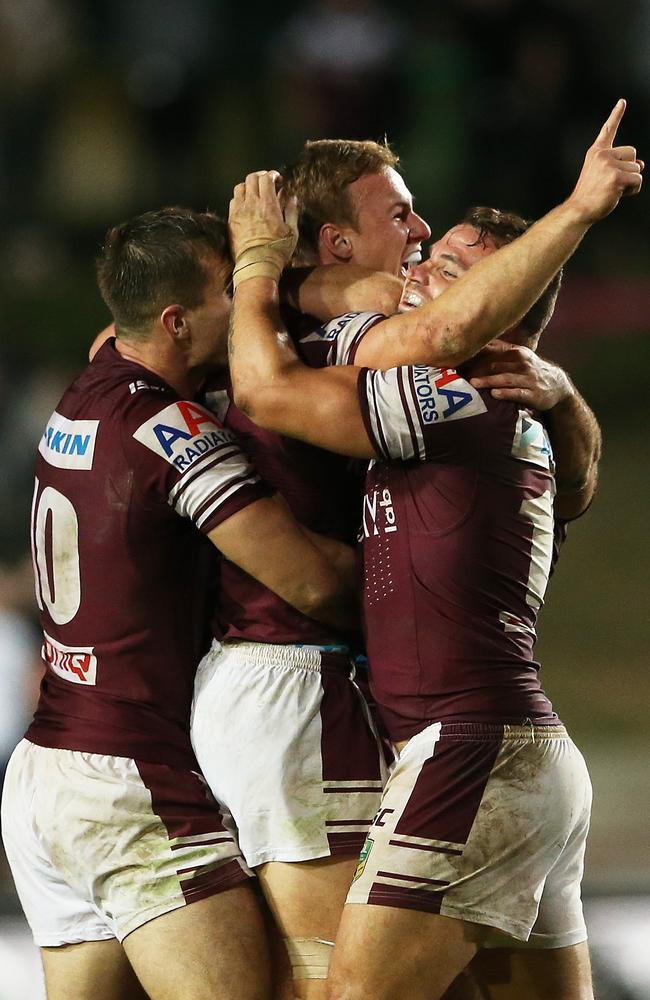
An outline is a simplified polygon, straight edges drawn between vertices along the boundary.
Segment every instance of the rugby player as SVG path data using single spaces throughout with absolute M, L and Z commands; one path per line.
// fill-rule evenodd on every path
M 225 642 L 216 644 L 198 670 L 192 729 L 194 745 L 203 770 L 220 802 L 226 802 L 237 824 L 243 854 L 259 876 L 291 955 L 296 989 L 300 997 L 322 998 L 331 946 L 365 832 L 379 802 L 382 768 L 355 684 L 342 675 L 351 669 L 340 638 L 296 613 L 236 567 L 225 564 L 220 601 L 228 624 Z M 411 196 L 396 168 L 397 158 L 387 147 L 371 142 L 310 142 L 289 172 L 290 188 L 301 198 L 303 221 L 298 261 L 327 265 L 307 274 L 293 270 L 285 278 L 285 291 L 307 312 L 325 319 L 348 309 L 382 308 L 394 313 L 403 292 L 405 266 L 419 259 L 421 243 L 431 231 L 414 210 Z M 282 492 L 300 522 L 350 541 L 356 536 L 361 500 L 357 484 L 344 460 L 260 429 L 233 405 L 227 391 L 208 397 L 226 424 L 236 431 L 264 478 Z M 330 343 L 314 333 L 319 323 L 292 314 L 288 322 L 310 364 L 325 365 Z M 570 459 L 593 432 L 573 397 L 558 428 Z M 227 767 L 227 749 L 246 733 L 246 746 L 239 751 L 237 770 Z M 353 335 L 372 325 L 373 317 L 362 316 L 345 327 Z M 533 390 L 540 386 L 536 360 L 523 372 Z M 332 671 L 319 669 L 325 658 L 340 671 L 334 690 Z M 545 366 L 563 389 L 567 381 L 561 370 Z M 262 776 L 257 762 L 262 758 L 268 762 Z M 521 378 L 521 365 L 507 376 Z M 384 268 L 379 278 L 368 266 Z M 391 347 L 379 339 L 373 349 Z
M 38 450 L 31 532 L 46 670 L 35 718 L 8 765 L 2 804 L 3 838 L 18 892 L 43 960 L 48 998 L 79 1000 L 182 997 L 267 1000 L 271 992 L 264 924 L 235 835 L 200 776 L 189 738 L 189 715 L 195 669 L 202 650 L 209 596 L 207 563 L 216 549 L 305 613 L 343 630 L 352 624 L 353 553 L 337 543 L 309 536 L 259 478 L 231 432 L 193 398 L 206 373 L 223 356 L 230 305 L 231 266 L 225 224 L 209 213 L 163 208 L 109 231 L 98 265 L 99 285 L 114 318 L 117 338 L 103 344 L 86 370 L 69 387 L 49 420 Z
M 243 855 L 258 876 L 289 952 L 296 995 L 308 1000 L 325 997 L 325 980 L 337 927 L 360 850 L 379 803 L 387 773 L 383 753 L 366 704 L 356 684 L 347 638 L 301 615 L 236 566 L 226 563 L 221 574 L 221 609 L 226 631 L 198 667 L 192 719 L 192 741 L 202 770 L 217 799 L 228 807 L 236 825 Z M 207 393 L 207 403 L 237 436 L 266 482 L 277 488 L 300 523 L 320 533 L 351 543 L 355 542 L 364 476 L 339 457 L 259 429 L 233 404 L 227 391 Z M 355 153 L 353 169 L 363 174 L 355 189 L 367 209 L 368 246 L 385 248 L 381 257 L 352 253 L 349 261 L 397 273 L 430 234 L 429 226 L 413 211 L 410 195 L 394 167 L 395 155 L 374 143 L 351 144 Z M 328 292 L 331 317 L 346 307 L 336 292 Z M 356 291 L 351 302 L 360 309 L 365 301 Z M 237 746 L 237 768 L 230 766 L 230 753 Z M 322 262 L 329 265 L 338 259 L 334 252 Z
M 553 469 L 548 437 L 535 414 L 480 392 L 454 371 L 419 367 L 382 371 L 305 370 L 288 340 L 277 309 L 277 279 L 291 252 L 290 227 L 283 223 L 272 174 L 252 175 L 234 190 L 230 228 L 236 256 L 232 372 L 237 400 L 255 420 L 270 428 L 344 453 L 373 457 L 364 504 L 365 611 L 374 692 L 399 757 L 364 849 L 340 927 L 328 994 L 337 1000 L 372 998 L 420 1000 L 439 998 L 479 949 L 495 943 L 509 949 L 510 979 L 488 987 L 490 997 L 589 1000 L 593 995 L 579 889 L 592 791 L 585 765 L 540 686 L 532 653 L 535 625 L 562 526 L 553 516 Z M 447 365 L 466 359 L 459 314 L 466 307 L 480 326 L 491 322 L 498 333 L 521 321 L 592 224 L 611 212 L 622 195 L 640 191 L 642 165 L 632 147 L 612 145 L 626 105 L 619 101 L 590 149 L 572 196 L 513 242 L 500 248 L 477 229 L 460 243 L 480 250 L 477 265 L 438 299 L 412 314 L 375 323 L 362 337 L 344 335 L 348 319 L 327 326 L 322 336 L 333 341 L 331 360 L 346 365 L 370 337 L 396 340 L 397 360 L 420 361 L 437 316 L 438 355 Z M 533 348 L 544 324 L 517 333 Z

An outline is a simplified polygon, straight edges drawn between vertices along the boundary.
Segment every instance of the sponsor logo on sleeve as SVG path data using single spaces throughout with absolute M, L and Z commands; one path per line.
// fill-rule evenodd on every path
M 64 469 L 88 471 L 92 469 L 99 420 L 71 420 L 54 411 L 47 424 L 38 449 L 43 458 L 51 465 Z
M 534 418 L 527 411 L 519 410 L 512 448 L 512 455 L 516 458 L 542 467 L 550 470 L 553 459 L 551 446 L 545 429 L 542 423 Z
M 428 424 L 433 422 L 471 416 L 486 412 L 486 407 L 478 391 L 453 369 L 433 369 L 427 366 L 413 366 L 414 387 L 420 413 L 424 422 Z
M 141 425 L 133 435 L 135 439 L 183 473 L 201 458 L 225 444 L 231 444 L 234 440 L 233 436 L 212 413 L 200 405 L 187 401 L 180 401 L 171 404 Z
M 55 674 L 67 681 L 77 684 L 96 686 L 97 659 L 94 654 L 94 647 L 70 647 L 56 641 L 44 632 L 44 640 L 42 650 L 42 657 Z

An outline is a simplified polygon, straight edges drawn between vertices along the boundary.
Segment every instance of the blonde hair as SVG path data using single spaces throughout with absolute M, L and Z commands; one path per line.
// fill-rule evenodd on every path
M 296 255 L 301 262 L 307 262 L 317 254 L 321 227 L 326 223 L 357 225 L 357 219 L 348 189 L 350 185 L 364 175 L 380 173 L 387 168 L 398 168 L 399 158 L 386 141 L 379 143 L 369 140 L 322 139 L 307 141 L 297 160 L 283 169 L 284 187 L 287 196 L 296 196 L 299 208 L 299 237 Z

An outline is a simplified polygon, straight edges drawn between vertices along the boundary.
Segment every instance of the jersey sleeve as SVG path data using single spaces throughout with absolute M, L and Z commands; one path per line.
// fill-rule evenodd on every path
M 453 369 L 442 369 L 425 366 L 402 366 L 384 371 L 361 370 L 357 383 L 361 409 L 367 432 L 376 451 L 382 458 L 402 460 L 418 459 L 422 461 L 449 458 L 458 448 L 460 436 L 458 432 L 459 422 L 486 413 L 487 408 L 478 391 Z
M 131 414 L 122 440 L 137 483 L 153 502 L 167 502 L 177 514 L 191 520 L 202 533 L 207 533 L 238 511 L 273 492 L 260 478 L 232 432 L 224 427 L 216 415 L 196 402 L 181 400 L 153 407 L 144 400 Z
M 349 313 L 338 317 L 301 336 L 298 340 L 298 348 L 303 359 L 312 367 L 321 367 L 354 364 L 354 358 L 359 344 L 369 329 L 386 318 L 382 313 L 363 312 L 361 313 Z

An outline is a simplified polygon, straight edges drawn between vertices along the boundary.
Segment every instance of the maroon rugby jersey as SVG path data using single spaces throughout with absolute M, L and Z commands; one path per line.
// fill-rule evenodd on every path
M 207 612 L 206 557 L 214 551 L 204 535 L 243 507 L 268 494 L 231 433 L 206 409 L 182 398 L 156 374 L 119 356 L 111 339 L 65 393 L 49 421 L 39 447 L 32 515 L 32 538 L 37 594 L 44 636 L 43 653 L 46 668 L 35 718 L 26 735 L 29 740 L 44 746 L 131 757 L 181 766 L 195 766 L 188 733 L 193 681 Z
M 547 721 L 554 718 L 551 704 L 542 691 L 533 655 L 536 615 L 542 603 L 562 527 L 555 524 L 553 514 L 554 481 L 551 448 L 543 425 L 531 412 L 476 390 L 455 371 L 421 366 L 378 372 L 363 371 L 359 379 L 359 396 L 367 430 L 377 450 L 386 459 L 370 463 L 363 508 L 364 608 L 373 691 L 393 740 L 406 740 L 434 720 L 489 720 L 493 722 L 520 722 L 526 718 Z
M 231 401 L 229 388 L 206 394 L 206 402 L 236 435 L 263 478 L 283 496 L 298 521 L 313 531 L 352 544 L 356 541 L 362 498 L 363 473 L 357 462 L 265 430 L 252 423 Z M 222 566 L 219 620 L 214 623 L 214 634 L 268 643 L 329 644 L 341 639 L 331 629 L 302 614 L 235 565 L 224 560 Z M 303 359 L 314 368 L 337 362 L 339 329 L 345 329 L 348 342 L 356 342 L 372 324 L 383 317 L 376 314 L 350 314 L 322 327 L 313 318 L 286 313 L 287 326 Z

